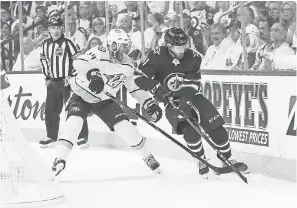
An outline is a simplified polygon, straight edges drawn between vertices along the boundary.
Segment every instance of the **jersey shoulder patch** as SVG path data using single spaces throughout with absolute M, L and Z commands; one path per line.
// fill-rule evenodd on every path
M 98 50 L 102 52 L 106 52 L 106 48 L 102 46 L 98 46 Z

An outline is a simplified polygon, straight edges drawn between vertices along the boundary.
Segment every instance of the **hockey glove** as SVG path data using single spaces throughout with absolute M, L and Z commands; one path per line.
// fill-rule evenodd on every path
M 181 100 L 180 99 L 178 107 L 173 109 L 174 116 L 179 122 L 187 120 L 186 119 L 184 116 L 185 115 L 189 117 L 191 116 L 191 112 L 192 108 L 189 104 L 187 104 L 186 100 Z
M 104 82 L 101 76 L 102 75 L 94 75 L 90 77 L 90 81 L 89 86 L 88 86 L 90 90 L 96 94 L 98 94 L 102 92 L 104 88 Z
M 160 102 L 165 102 L 165 103 L 169 102 L 167 100 L 170 93 L 170 90 L 166 87 L 158 82 L 148 91 L 153 94 L 156 100 Z
M 169 96 L 170 92 L 170 90 L 157 81 L 143 76 L 142 76 L 135 78 L 135 84 L 141 89 L 148 91 L 153 94 L 156 100 L 160 102 L 164 102 L 167 103 L 167 97 Z
M 155 103 L 153 98 L 150 98 L 146 100 L 143 105 L 143 109 L 146 111 L 150 118 L 153 122 L 158 122 L 162 117 L 162 109 Z

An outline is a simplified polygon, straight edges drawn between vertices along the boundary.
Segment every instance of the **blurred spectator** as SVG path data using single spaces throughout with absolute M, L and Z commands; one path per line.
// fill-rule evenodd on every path
M 16 54 L 16 50 L 15 50 L 18 46 L 17 41 L 12 40 L 2 46 L 1 47 L 1 60 L 3 68 L 7 71 L 10 71 L 14 62 Z M 1 42 L 4 41 L 9 38 L 11 34 L 11 30 L 9 25 L 8 23 L 4 23 L 2 24 L 1 25 Z
M 93 15 L 92 18 L 93 19 L 95 19 L 99 17 L 103 19 L 105 23 L 106 21 L 106 15 L 107 17 L 105 10 L 105 2 L 103 1 L 100 1 L 96 2 L 96 10 Z M 115 22 L 114 18 L 113 17 L 113 12 L 109 10 L 109 15 L 108 13 L 109 19 L 110 26 L 113 22 Z M 115 17 L 116 19 L 116 14 Z
M 39 47 L 44 39 L 48 38 L 49 36 L 47 28 L 48 28 L 47 24 L 47 20 L 44 20 L 43 22 L 35 27 L 34 30 L 33 34 L 29 35 L 28 33 L 28 37 L 31 37 L 33 40 L 33 46 L 35 47 Z M 34 20 L 34 23 L 38 22 L 42 20 L 40 17 L 36 17 Z
M 41 48 L 39 47 L 36 49 L 33 48 L 33 42 L 31 38 L 27 37 L 26 36 L 23 40 L 24 58 L 24 71 L 41 71 L 41 69 L 40 60 L 37 58 L 35 57 L 39 57 L 41 52 Z M 21 53 L 19 53 L 16 60 L 15 65 L 14 63 L 12 71 L 22 71 L 21 58 Z
M 157 44 L 158 39 L 157 34 L 158 31 L 159 33 L 159 25 L 155 18 L 152 14 L 149 14 L 148 17 L 148 27 L 145 29 L 144 34 L 144 49 L 145 49 L 144 53 L 147 54 L 153 49 L 154 49 Z M 141 32 L 139 30 L 132 33 L 131 37 L 132 43 L 132 48 L 129 56 L 134 60 L 138 60 L 140 58 L 142 46 L 141 36 Z M 138 19 L 138 21 L 140 25 L 140 21 Z
M 296 3 L 293 1 L 287 1 L 283 3 L 281 7 L 281 11 L 280 22 L 285 25 L 288 29 L 288 33 L 287 35 L 286 42 L 290 45 L 294 44 L 293 43 L 293 36 L 296 30 Z
M 264 43 L 269 43 L 270 41 L 270 29 L 268 20 L 264 21 L 266 20 L 261 20 L 259 23 L 259 29 L 260 33 L 261 45 L 266 44 Z
M 106 18 L 105 7 L 105 2 L 103 1 L 98 1 L 97 0 L 96 5 L 97 10 L 93 17 L 97 18 L 100 17 Z
M 259 14 L 259 19 L 258 24 L 259 26 L 260 21 L 268 21 L 268 12 L 267 8 L 262 8 L 264 9 L 260 9 L 258 10 Z
M 296 54 L 297 42 L 297 36 L 296 32 L 297 34 L 296 30 L 293 36 L 293 43 L 292 47 L 294 50 Z
M 240 8 L 237 9 L 237 20 L 238 20 L 245 25 L 246 29 L 247 30 L 251 32 L 249 33 L 255 34 L 258 38 L 260 35 L 260 34 L 259 30 L 255 24 L 254 23 L 255 18 L 254 13 L 252 9 L 248 7 L 244 7 L 244 11 L 243 15 Z
M 214 14 L 214 18 L 213 19 L 214 23 L 220 23 L 224 25 L 225 27 L 229 25 L 231 21 L 231 15 L 226 15 L 221 18 L 220 18 L 222 14 L 229 10 L 230 6 L 230 2 L 228 1 L 217 1 L 216 4 L 216 8 L 217 12 Z
M 44 7 L 46 10 L 47 13 L 47 7 L 44 5 L 46 5 L 44 1 L 32 1 L 31 12 L 30 11 L 30 16 L 33 20 L 36 16 L 36 8 L 39 7 Z
M 178 15 L 180 15 L 183 10 L 186 9 L 186 6 L 184 1 L 182 1 L 182 8 L 180 8 L 180 1 L 174 1 L 173 4 L 173 14 Z
M 132 18 L 132 31 L 135 32 L 139 31 L 141 30 L 141 26 L 140 15 L 139 13 L 133 12 L 134 13 L 130 13 L 130 15 Z M 145 28 L 145 25 L 144 26 Z
M 267 20 L 268 18 L 268 11 L 266 7 L 265 6 L 265 2 L 264 2 L 254 1 L 256 2 L 251 2 L 249 5 L 249 6 L 253 11 L 255 18 L 253 23 L 258 27 L 259 26 L 259 22 L 262 20 Z
M 253 31 L 249 29 L 252 29 L 250 28 L 246 28 L 246 45 L 245 45 L 247 53 L 248 68 L 251 68 L 255 62 L 256 57 L 256 53 L 258 49 L 262 44 L 262 43 L 259 37 L 255 35 Z M 242 69 L 243 67 L 243 59 L 241 59 L 242 61 Z M 241 41 L 243 41 L 243 36 L 242 39 Z
M 285 42 L 287 34 L 286 27 L 287 26 L 280 24 L 282 23 L 276 23 L 272 26 L 271 31 L 271 41 L 272 43 L 262 55 L 270 61 L 271 61 L 272 65 L 271 69 L 274 70 L 279 70 L 296 69 L 296 56 L 294 50 L 290 47 L 288 43 Z
M 47 6 L 48 17 L 50 17 L 54 14 L 60 11 L 64 8 L 64 1 L 46 1 L 45 4 L 46 8 Z
M 23 14 L 25 14 L 31 18 L 35 12 L 33 8 L 32 10 L 32 7 L 33 1 L 22 1 L 22 5 L 23 9 L 24 9 Z M 18 3 L 16 2 L 14 6 L 14 15 L 15 19 L 19 18 L 18 15 L 18 11 L 19 11 L 18 7 Z
M 157 13 L 155 14 L 154 15 L 156 21 L 157 21 L 160 33 L 161 32 L 165 32 L 163 31 L 167 30 L 162 28 L 166 28 L 164 19 L 164 15 L 160 14 L 161 13 Z
M 159 47 L 160 46 L 164 45 L 164 39 L 165 31 L 170 28 L 175 27 L 180 27 L 180 20 L 179 16 L 172 14 L 167 14 L 164 19 L 164 27 L 162 29 L 162 35 L 158 42 Z
M 80 28 L 80 27 L 83 28 L 86 37 L 88 37 L 90 35 L 91 31 L 91 6 L 90 2 L 84 1 L 85 2 L 81 2 L 79 9 L 79 19 L 77 21 L 77 27 Z
M 193 23 L 195 28 L 196 27 L 200 25 L 198 24 L 205 23 L 210 26 L 214 23 L 214 20 L 213 20 L 215 12 L 214 9 L 206 4 L 206 1 L 194 1 L 193 4 L 194 8 L 191 11 L 191 16 L 193 17 L 193 21 L 196 23 Z
M 271 1 L 273 2 L 269 2 L 268 7 L 268 19 L 269 27 L 271 27 L 274 23 L 279 22 L 280 18 L 280 14 L 282 2 L 278 1 Z
M 102 41 L 98 38 L 97 37 L 93 37 L 90 39 L 89 40 L 87 44 L 85 49 L 88 50 L 89 50 L 94 47 L 100 45 L 102 46 L 103 45 Z
M 33 23 L 33 19 L 28 16 L 26 11 L 24 7 L 22 10 L 23 16 L 22 14 L 23 27 L 26 28 L 32 25 Z M 18 19 L 14 22 L 13 22 L 11 27 L 12 35 L 16 34 L 19 30 L 19 19 Z M 24 30 L 24 36 L 27 36 L 29 31 L 27 31 L 26 33 Z M 16 13 L 18 16 L 18 9 Z M 30 32 L 34 32 L 32 31 L 30 31 Z
M 212 25 L 211 30 L 211 39 L 214 44 L 209 47 L 206 52 L 205 57 L 202 61 L 201 65 L 201 69 L 215 69 L 220 70 L 224 69 L 225 61 L 225 55 L 226 51 L 229 47 L 231 45 L 232 41 L 230 38 L 226 38 L 227 34 L 226 30 L 223 25 L 219 23 L 216 23 Z
M 166 3 L 170 3 L 167 1 L 164 2 L 160 1 L 146 1 L 147 4 L 150 9 L 150 10 L 154 16 L 157 13 L 164 13 L 166 5 Z
M 11 29 L 11 26 L 14 21 L 10 16 L 10 14 L 9 9 L 5 8 L 1 8 L 1 25 L 4 25 L 2 24 L 7 23 Z
M 139 13 L 139 6 L 138 1 L 125 1 L 125 3 L 126 9 L 124 9 L 118 12 L 121 13 L 126 13 L 131 14 L 129 13 L 135 12 Z
M 237 68 L 241 66 L 240 65 L 239 61 L 241 56 L 242 56 L 243 50 L 241 43 L 241 22 L 235 19 L 233 20 L 232 20 L 230 24 L 226 29 L 230 30 L 229 31 L 229 35 L 232 42 L 229 48 L 227 49 L 226 54 L 225 63 L 224 68 L 227 69 L 239 69 Z
M 34 17 L 38 17 L 42 19 L 47 17 L 46 16 L 47 8 L 43 6 L 38 6 L 35 8 L 36 16 Z
M 205 55 L 206 51 L 208 47 L 207 43 L 201 30 L 199 30 L 191 25 L 191 15 L 189 10 L 185 9 L 183 12 L 184 30 L 187 35 L 192 38 L 193 42 L 194 45 L 197 51 L 202 54 Z
M 178 15 L 173 14 L 169 14 L 165 16 L 165 24 L 167 27 L 168 28 L 176 27 L 180 27 L 180 19 Z
M 76 20 L 77 19 L 73 16 L 69 16 L 68 19 L 69 38 L 70 39 L 78 45 L 81 50 L 85 48 L 87 42 L 84 33 L 79 29 L 77 29 Z
M 116 24 L 116 27 L 122 29 L 131 36 L 132 32 L 133 34 L 132 27 L 132 17 L 128 14 L 119 14 L 118 17 Z
M 92 23 L 92 29 L 90 37 L 89 35 L 88 43 L 89 45 L 89 41 L 95 37 L 99 39 L 102 43 L 104 46 L 106 43 L 106 31 L 104 22 L 102 18 L 98 17 L 99 18 L 94 19 Z
M 261 71 L 270 70 L 271 68 L 271 63 L 268 59 L 263 56 L 263 54 L 268 53 L 268 50 L 270 50 L 271 43 L 270 36 L 270 31 L 269 22 L 267 21 L 261 21 L 259 22 L 260 36 L 263 43 L 259 48 L 257 51 L 256 55 L 256 59 L 254 64 L 251 69 L 252 70 L 257 70 Z

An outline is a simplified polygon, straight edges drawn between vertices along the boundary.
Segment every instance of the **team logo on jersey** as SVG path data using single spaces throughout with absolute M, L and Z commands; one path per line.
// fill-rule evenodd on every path
M 64 51 L 63 48 L 59 47 L 57 47 L 55 51 L 55 55 L 61 57 L 62 56 Z
M 179 65 L 180 63 L 178 59 L 174 59 L 172 62 L 175 66 Z
M 164 81 L 165 85 L 169 88 L 168 89 L 174 92 L 179 91 L 182 87 L 182 86 L 184 79 L 184 74 L 180 73 L 173 73 L 169 75 L 164 79 Z
M 121 73 L 122 74 L 115 74 L 111 75 L 105 74 L 104 75 L 107 79 L 106 84 L 112 88 L 116 88 L 121 86 L 124 82 L 126 77 L 125 75 Z

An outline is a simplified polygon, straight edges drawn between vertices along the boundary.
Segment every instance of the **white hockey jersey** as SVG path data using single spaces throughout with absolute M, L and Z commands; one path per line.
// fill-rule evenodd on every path
M 95 103 L 99 102 L 103 100 L 110 99 L 104 92 L 107 92 L 116 97 L 116 94 L 124 84 L 130 93 L 142 106 L 145 100 L 151 97 L 149 93 L 138 88 L 134 81 L 134 75 L 133 77 L 134 70 L 133 66 L 132 61 L 128 56 L 124 55 L 124 60 L 122 64 L 118 63 L 112 63 L 110 55 L 108 51 L 105 47 L 101 46 L 96 46 L 88 51 L 84 54 L 79 56 L 73 61 L 73 65 L 76 72 L 76 76 L 72 77 L 68 81 L 73 92 L 78 95 L 84 100 L 89 103 Z M 87 77 L 95 73 L 100 73 L 105 83 L 104 89 L 102 93 L 97 94 L 93 93 L 88 87 L 90 82 Z

